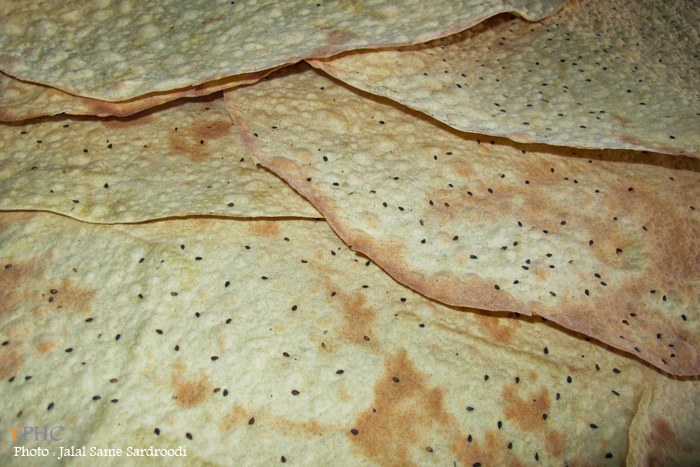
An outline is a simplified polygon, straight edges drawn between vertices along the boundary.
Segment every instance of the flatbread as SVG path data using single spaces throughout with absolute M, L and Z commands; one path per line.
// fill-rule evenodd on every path
M 677 381 L 593 342 L 555 329 L 538 319 L 487 316 L 447 308 L 397 284 L 373 264 L 349 250 L 323 222 L 190 219 L 131 225 L 93 225 L 46 213 L 4 213 L 0 215 L 0 384 L 8 397 L 0 398 L 3 425 L 63 426 L 61 442 L 11 442 L 10 435 L 0 437 L 0 461 L 4 466 L 32 461 L 58 465 L 58 446 L 125 450 L 121 457 L 77 457 L 68 460 L 73 465 L 148 463 L 267 465 L 272 463 L 378 465 L 434 464 L 480 465 L 619 465 L 631 453 L 662 462 L 697 457 L 698 405 L 688 404 L 687 394 L 698 396 L 698 381 Z M 655 433 L 639 422 L 650 417 L 659 426 L 672 426 L 670 433 L 691 450 L 670 453 L 671 444 L 650 445 L 643 440 Z M 127 448 L 151 448 L 187 449 L 187 457 L 126 457 Z M 23 445 L 55 450 L 57 458 L 13 458 L 13 448 Z M 682 424 L 681 408 L 692 423 Z
M 226 94 L 229 109 L 250 153 L 263 165 L 272 170 L 313 203 L 348 246 L 369 256 L 401 283 L 446 304 L 539 315 L 631 353 L 672 374 L 691 375 L 700 373 L 700 241 L 700 173 L 643 164 L 595 160 L 585 151 L 573 158 L 571 149 L 525 145 L 464 134 L 395 105 L 342 86 L 318 72 L 301 67 Z
M 512 16 L 502 15 L 459 34 L 416 46 L 376 51 L 362 51 L 310 62 L 333 76 L 361 89 L 390 98 L 428 114 L 460 130 L 507 137 L 520 142 L 538 142 L 573 147 L 635 149 L 700 157 L 700 62 L 696 54 L 700 47 L 700 9 L 694 0 L 661 2 L 650 0 L 572 0 L 555 15 L 538 23 L 531 23 Z
M 41 4 L 3 0 L 0 5 L 0 69 L 14 78 L 48 85 L 76 95 L 111 101 L 127 100 L 145 94 L 183 88 L 227 77 L 269 69 L 310 57 L 321 57 L 352 49 L 423 42 L 460 31 L 501 12 L 514 11 L 529 19 L 539 19 L 555 11 L 564 0 L 441 0 L 428 8 L 419 0 L 403 1 L 400 5 L 388 0 L 326 2 L 286 1 L 220 1 L 213 3 L 208 0 L 144 2 L 105 0 L 99 2 L 69 1 L 52 1 Z
M 222 95 L 174 103 L 156 111 L 121 119 L 103 119 L 88 117 L 61 118 L 49 117 L 26 122 L 0 124 L 0 210 L 48 210 L 86 221 L 103 223 L 135 222 L 165 217 L 195 215 L 320 217 L 315 209 L 275 175 L 255 165 L 234 128 L 225 107 Z
M 50 116 L 59 114 L 104 116 L 129 116 L 150 108 L 185 97 L 205 96 L 221 90 L 255 82 L 269 72 L 267 71 L 240 75 L 178 90 L 144 95 L 125 101 L 109 102 L 72 95 L 48 86 L 19 80 L 0 72 L 0 121 L 16 121 L 45 116 Z

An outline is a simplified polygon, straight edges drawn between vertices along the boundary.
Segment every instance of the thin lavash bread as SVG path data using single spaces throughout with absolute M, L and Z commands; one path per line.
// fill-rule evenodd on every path
M 249 150 L 260 163 L 272 170 L 313 203 L 343 240 L 354 249 L 367 255 L 399 281 L 428 296 L 451 305 L 539 315 L 633 354 L 670 373 L 695 376 L 700 370 L 700 241 L 700 213 L 695 205 L 700 197 L 700 176 L 697 171 L 669 169 L 653 165 L 592 159 L 607 157 L 601 151 L 577 151 L 585 157 L 573 157 L 574 149 L 520 144 L 465 134 L 387 101 L 348 88 L 307 67 L 284 70 L 254 85 L 226 92 L 228 107 Z M 624 153 L 613 157 L 636 158 L 635 154 Z
M 419 0 L 403 1 L 400 6 L 389 0 L 369 0 L 361 2 L 250 1 L 212 2 L 207 0 L 146 2 L 104 0 L 99 2 L 51 1 L 42 5 L 4 0 L 0 4 L 0 70 L 17 79 L 48 85 L 72 94 L 109 101 L 122 101 L 146 94 L 184 88 L 232 76 L 274 68 L 309 57 L 324 57 L 343 51 L 361 48 L 418 43 L 464 30 L 498 13 L 513 11 L 533 21 L 553 13 L 564 0 L 441 0 L 428 8 Z
M 501 15 L 462 33 L 424 44 L 403 48 L 356 52 L 309 62 L 337 78 L 363 90 L 387 97 L 428 114 L 460 130 L 507 137 L 520 142 L 536 142 L 575 147 L 634 149 L 700 157 L 700 63 L 697 53 L 700 48 L 700 9 L 694 0 L 660 2 L 652 0 L 571 0 L 555 15 L 535 24 L 511 16 Z
M 51 117 L 22 122 L 0 124 L 0 210 L 44 210 L 64 214 L 84 221 L 104 223 L 145 221 L 157 218 L 193 215 L 215 215 L 237 217 L 320 217 L 319 213 L 305 200 L 276 176 L 254 163 L 233 125 L 220 93 L 198 99 L 171 103 L 157 111 L 146 112 L 129 118 Z
M 699 382 L 669 377 L 637 360 L 534 318 L 492 315 L 449 308 L 399 285 L 368 260 L 348 249 L 325 223 L 307 220 L 251 221 L 200 218 L 127 225 L 94 225 L 47 213 L 0 213 L 0 384 L 6 397 L 0 398 L 2 424 L 63 426 L 61 446 L 125 450 L 121 457 L 77 457 L 60 460 L 72 465 L 173 464 L 290 464 L 400 465 L 415 464 L 464 465 L 595 465 L 642 464 L 687 465 L 698 457 Z M 14 448 L 41 447 L 58 451 L 55 444 L 0 437 L 0 463 L 59 464 L 58 458 L 15 458 Z M 153 448 L 186 448 L 187 457 L 125 457 L 128 450 Z
M 19 121 L 38 117 L 63 114 L 74 115 L 87 115 L 103 117 L 112 116 L 125 117 L 178 99 L 210 95 L 221 90 L 255 82 L 273 70 L 266 70 L 222 79 L 195 86 L 175 90 L 145 94 L 128 100 L 113 102 L 72 95 L 49 86 L 19 80 L 0 72 L 0 121 Z

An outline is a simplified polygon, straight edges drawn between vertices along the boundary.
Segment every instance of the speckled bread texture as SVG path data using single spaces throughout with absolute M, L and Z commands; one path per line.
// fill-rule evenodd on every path
M 298 68 L 226 94 L 229 109 L 251 153 L 313 203 L 347 244 L 370 257 L 400 282 L 446 304 L 539 315 L 638 356 L 669 373 L 691 376 L 700 373 L 700 313 L 697 306 L 700 301 L 700 173 L 689 170 L 675 170 L 655 165 L 605 161 L 605 153 L 543 146 L 520 145 L 504 140 L 464 134 L 392 104 L 342 86 L 315 70 Z M 613 158 L 627 159 L 635 154 L 613 152 Z
M 83 117 L 67 118 L 48 117 L 25 123 L 0 123 L 0 210 L 48 210 L 91 222 L 135 222 L 165 217 L 193 215 L 320 217 L 319 213 L 305 200 L 275 175 L 255 165 L 232 124 L 221 94 L 197 100 L 169 104 L 167 108 L 122 119 L 104 119 Z
M 123 101 L 111 102 L 72 95 L 49 86 L 19 80 L 0 72 L 0 121 L 16 121 L 45 116 L 64 114 L 74 115 L 111 116 L 127 116 L 185 97 L 205 96 L 221 90 L 255 82 L 272 70 L 267 70 L 262 72 L 250 73 L 177 90 L 148 94 Z
M 694 0 L 660 2 L 653 0 L 603 0 L 597 1 L 575 0 L 567 3 L 557 14 L 536 24 L 506 15 L 496 17 L 462 33 L 428 43 L 405 48 L 357 52 L 310 62 L 337 78 L 364 90 L 387 97 L 424 112 L 460 130 L 507 137 L 520 142 L 537 142 L 576 147 L 636 149 L 700 157 L 700 62 L 696 53 L 700 48 L 700 9 Z
M 470 0 L 433 2 L 429 9 L 419 0 L 397 2 L 385 0 L 312 2 L 290 1 L 226 1 L 194 0 L 186 2 L 171 0 L 156 2 L 103 0 L 95 2 L 73 1 L 50 1 L 41 4 L 3 0 L 0 5 L 0 70 L 21 80 L 46 84 L 73 94 L 110 101 L 126 100 L 145 94 L 187 87 L 226 77 L 273 68 L 305 58 L 328 56 L 342 51 L 370 47 L 419 43 L 461 31 L 501 12 L 514 11 L 529 19 L 539 19 L 554 12 L 562 4 L 563 0 Z
M 323 222 L 192 219 L 129 225 L 92 225 L 48 213 L 0 213 L 0 385 L 3 395 L 0 406 L 4 424 L 38 423 L 64 426 L 62 446 L 109 448 L 187 448 L 188 458 L 73 458 L 69 465 L 137 463 L 268 465 L 285 461 L 292 464 L 393 465 L 421 464 L 456 465 L 602 465 L 623 463 L 630 452 L 638 459 L 683 464 L 699 454 L 692 440 L 698 429 L 698 381 L 672 379 L 638 361 L 533 318 L 484 315 L 447 308 L 394 282 L 375 265 L 348 249 Z M 21 464 L 13 455 L 11 437 L 0 437 L 0 464 Z M 56 457 L 19 460 L 42 461 L 42 465 L 59 463 Z M 56 449 L 56 443 L 31 443 L 27 446 Z M 664 435 L 664 444 L 646 442 Z

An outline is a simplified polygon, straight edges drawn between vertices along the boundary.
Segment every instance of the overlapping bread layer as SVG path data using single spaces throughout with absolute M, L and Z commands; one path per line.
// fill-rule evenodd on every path
M 526 143 L 537 142 L 574 147 L 634 149 L 700 157 L 700 63 L 698 59 L 700 10 L 694 1 L 571 0 L 555 15 L 536 23 L 503 14 L 461 33 L 431 42 L 402 48 L 355 52 L 310 62 L 335 77 L 363 90 L 387 97 L 428 114 L 460 130 L 506 137 Z
M 313 70 L 303 67 L 279 73 L 274 78 L 226 93 L 232 115 L 248 149 L 260 163 L 274 171 L 314 204 L 344 241 L 354 249 L 368 255 L 397 280 L 426 295 L 452 305 L 539 315 L 636 355 L 666 371 L 686 376 L 699 373 L 700 323 L 697 305 L 700 301 L 700 213 L 696 205 L 700 195 L 700 175 L 694 170 L 674 170 L 654 165 L 607 161 L 605 153 L 576 151 L 564 148 L 525 145 L 460 133 L 410 111 L 347 88 Z M 628 158 L 636 155 L 615 153 L 613 157 Z
M 682 463 L 694 458 L 698 399 L 697 381 L 672 379 L 629 357 L 533 318 L 502 316 L 448 308 L 396 283 L 371 262 L 348 249 L 324 222 L 187 219 L 131 225 L 94 225 L 47 213 L 0 213 L 0 343 L 2 384 L 13 396 L 0 398 L 4 422 L 16 426 L 31 420 L 64 427 L 61 446 L 185 448 L 188 462 L 294 463 L 345 462 L 358 465 L 439 464 L 605 464 L 631 459 Z M 5 436 L 0 441 L 0 461 L 13 462 L 14 444 Z M 70 459 L 77 466 L 95 461 L 92 457 Z M 115 436 L 115 427 L 129 427 L 126 434 Z M 173 458 L 163 457 L 148 462 L 171 463 Z M 102 460 L 122 463 L 125 457 Z
M 40 5 L 34 3 L 3 1 L 0 22 L 0 69 L 7 74 L 21 80 L 45 84 L 75 95 L 110 101 L 121 101 L 152 93 L 184 88 L 238 75 L 270 69 L 306 58 L 327 56 L 346 50 L 423 42 L 466 29 L 496 14 L 511 11 L 533 20 L 549 15 L 562 5 L 563 0 L 453 1 L 441 0 L 427 8 L 418 0 L 405 1 L 398 5 L 388 0 L 373 0 L 361 2 L 243 1 L 213 3 L 207 0 L 146 2 L 130 2 L 105 0 L 98 2 L 64 1 Z
M 103 119 L 88 117 L 61 118 L 51 117 L 25 122 L 0 124 L 0 210 L 48 210 L 83 220 L 102 223 L 135 222 L 174 216 L 211 215 L 241 217 L 319 217 L 318 212 L 305 200 L 272 173 L 255 165 L 233 125 L 220 95 L 170 104 L 165 108 L 131 117 Z

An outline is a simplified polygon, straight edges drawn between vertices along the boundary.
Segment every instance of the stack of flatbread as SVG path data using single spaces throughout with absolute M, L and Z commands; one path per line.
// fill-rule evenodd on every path
M 693 0 L 667 2 L 622 0 L 354 1 L 72 1 L 24 2 L 0 0 L 0 464 L 441 465 L 695 465 L 700 459 L 700 202 L 700 9 Z

